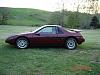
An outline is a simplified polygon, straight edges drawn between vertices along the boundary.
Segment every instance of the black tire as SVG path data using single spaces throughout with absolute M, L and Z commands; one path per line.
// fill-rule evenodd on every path
M 28 48 L 29 44 L 29 43 L 28 39 L 24 38 L 25 37 L 21 37 L 17 39 L 16 42 L 16 47 L 22 49 Z
M 76 48 L 77 47 L 77 43 L 76 39 L 72 38 L 68 38 L 65 43 L 65 47 L 69 49 L 70 50 L 72 50 Z

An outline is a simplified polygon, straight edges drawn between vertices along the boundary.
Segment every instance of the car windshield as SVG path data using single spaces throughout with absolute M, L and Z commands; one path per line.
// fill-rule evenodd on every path
M 39 30 L 45 26 L 43 26 L 38 28 L 37 29 L 32 31 L 34 33 L 38 31 Z

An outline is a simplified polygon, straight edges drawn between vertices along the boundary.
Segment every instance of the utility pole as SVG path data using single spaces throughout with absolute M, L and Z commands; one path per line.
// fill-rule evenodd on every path
M 64 2 L 65 1 L 61 0 L 62 4 L 61 13 L 60 25 L 63 26 L 64 26 Z

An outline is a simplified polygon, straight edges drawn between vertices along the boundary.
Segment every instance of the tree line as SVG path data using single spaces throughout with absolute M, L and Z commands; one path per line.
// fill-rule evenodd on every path
M 72 28 L 82 28 L 86 29 L 95 28 L 100 28 L 100 23 L 99 22 L 100 18 L 100 14 L 94 15 L 95 14 L 82 13 L 78 12 L 64 11 L 64 17 L 62 18 L 64 18 L 63 22 L 63 26 L 65 27 Z M 53 13 L 52 14 L 49 20 L 49 24 L 57 24 L 62 25 L 62 19 L 61 21 L 62 17 L 61 19 L 61 13 L 58 11 L 57 11 Z

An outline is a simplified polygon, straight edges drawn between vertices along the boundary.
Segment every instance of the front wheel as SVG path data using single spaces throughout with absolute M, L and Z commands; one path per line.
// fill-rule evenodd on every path
M 19 38 L 16 40 L 16 44 L 17 48 L 24 49 L 28 47 L 29 43 L 27 39 L 25 38 Z
M 76 39 L 72 38 L 69 38 L 66 40 L 65 47 L 71 50 L 75 49 L 77 46 L 77 44 Z

